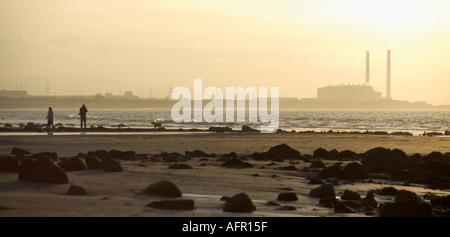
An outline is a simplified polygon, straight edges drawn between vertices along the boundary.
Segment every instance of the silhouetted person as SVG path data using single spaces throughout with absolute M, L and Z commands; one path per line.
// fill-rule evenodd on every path
M 55 127 L 53 123 L 53 117 L 54 119 L 53 111 L 51 107 L 50 106 L 47 114 L 47 118 L 45 119 L 49 120 L 47 122 L 47 126 L 45 127 L 50 128 L 51 125 L 54 130 Z
M 84 124 L 84 128 L 86 128 L 86 115 L 88 111 L 84 104 L 83 104 L 81 108 L 80 109 L 79 115 L 80 115 L 81 124 L 81 128 L 83 128 L 83 122 Z

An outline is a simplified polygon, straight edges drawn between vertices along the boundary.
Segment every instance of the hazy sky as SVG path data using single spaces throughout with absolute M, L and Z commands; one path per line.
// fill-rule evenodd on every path
M 371 80 L 375 88 L 385 96 L 386 89 L 386 52 L 389 48 L 392 53 L 392 95 L 394 99 L 440 103 L 446 100 L 450 104 L 450 1 L 446 0 L 380 0 L 374 1 L 352 0 L 271 0 L 131 0 L 125 1 L 103 0 L 0 0 L 0 89 L 14 90 L 21 87 L 33 94 L 45 93 L 47 79 L 50 85 L 51 94 L 93 94 L 97 92 L 119 94 L 129 89 L 139 96 L 149 97 L 151 87 L 154 98 L 169 96 L 169 87 L 184 86 L 193 88 L 193 78 L 203 78 L 203 86 L 244 86 L 279 86 L 281 96 L 302 98 L 316 97 L 316 88 L 332 84 L 357 84 L 365 82 L 365 52 L 370 50 L 371 62 Z

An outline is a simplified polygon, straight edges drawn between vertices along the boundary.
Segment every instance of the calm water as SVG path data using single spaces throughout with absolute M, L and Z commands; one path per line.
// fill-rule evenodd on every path
M 432 131 L 443 132 L 450 129 L 450 110 L 376 110 L 282 110 L 279 115 L 280 123 L 279 128 L 284 130 L 309 131 L 376 131 L 399 132 L 409 132 L 415 134 L 421 134 Z M 257 124 L 247 122 L 243 123 L 197 123 L 191 122 L 178 124 L 173 122 L 169 110 L 97 110 L 89 109 L 87 120 L 88 125 L 112 127 L 122 124 L 132 128 L 149 128 L 153 127 L 150 121 L 159 121 L 167 128 L 199 128 L 203 129 L 212 126 L 228 126 L 239 131 L 244 123 L 245 124 L 258 129 L 261 124 Z M 2 128 L 6 122 L 18 127 L 20 123 L 25 124 L 29 122 L 40 123 L 46 123 L 46 118 L 47 110 L 0 110 L 0 121 Z M 60 123 L 66 126 L 79 127 L 79 118 L 77 110 L 54 110 L 54 124 Z M 248 121 L 248 115 L 245 120 Z

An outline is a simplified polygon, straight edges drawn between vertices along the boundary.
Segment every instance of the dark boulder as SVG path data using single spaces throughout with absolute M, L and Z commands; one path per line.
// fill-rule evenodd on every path
M 330 157 L 329 153 L 326 149 L 322 148 L 319 148 L 315 150 L 313 154 L 313 158 L 319 158 L 328 159 Z
M 347 205 L 342 201 L 337 201 L 334 206 L 334 212 L 337 213 L 353 213 L 355 212 L 352 208 Z
M 3 172 L 18 172 L 19 164 L 20 162 L 18 158 L 17 157 L 0 155 L 0 171 Z
M 231 132 L 233 131 L 232 128 L 228 127 L 211 127 L 207 130 L 210 131 L 218 133 Z
M 223 207 L 223 211 L 226 212 L 252 212 L 256 210 L 256 208 L 249 196 L 245 193 L 239 193 L 227 200 Z
M 319 187 L 315 188 L 310 191 L 309 196 L 318 198 L 331 195 L 334 196 L 335 196 L 335 192 L 334 188 L 332 184 L 324 184 Z
M 30 152 L 21 148 L 13 147 L 11 153 L 12 155 L 21 156 L 32 154 Z
M 175 200 L 167 200 L 153 201 L 146 206 L 159 209 L 172 210 L 193 210 L 195 204 L 193 200 L 189 199 L 179 199 Z
M 384 148 L 380 147 L 376 147 L 365 152 L 363 156 L 362 163 L 368 170 L 370 172 L 385 172 L 389 173 L 398 168 L 402 168 L 402 160 L 396 156 L 396 153 L 389 149 Z
M 383 187 L 377 194 L 381 195 L 392 196 L 396 196 L 398 191 L 395 187 L 389 186 L 391 187 Z
M 353 180 L 366 179 L 370 178 L 369 174 L 366 171 L 362 165 L 356 162 L 351 162 L 353 163 L 350 163 L 345 166 L 344 167 L 341 172 L 339 178 L 346 180 Z
M 337 201 L 336 197 L 334 196 L 336 195 L 328 195 L 330 196 L 325 196 L 321 197 L 319 201 L 319 205 L 329 208 L 333 208 L 335 204 Z
M 87 170 L 88 168 L 86 164 L 85 159 L 81 157 L 71 157 L 61 162 L 60 165 L 65 171 L 74 171 Z
M 123 170 L 122 166 L 120 162 L 112 158 L 107 159 L 103 160 L 101 164 L 100 165 L 100 169 L 111 172 L 122 172 Z
M 309 178 L 309 182 L 307 183 L 312 184 L 324 184 L 324 182 L 320 178 L 316 176 L 313 176 Z
M 449 209 L 450 207 L 450 195 L 447 195 L 447 196 L 435 198 L 430 201 L 433 206 L 435 205 L 445 209 Z
M 243 125 L 242 128 L 242 132 L 260 132 L 256 129 L 254 129 L 246 125 Z
M 371 207 L 376 208 L 378 207 L 378 203 L 375 199 L 373 192 L 368 192 L 365 198 L 360 200 L 359 201 L 360 204 L 367 207 Z
M 450 161 L 442 159 L 443 160 L 435 159 L 427 159 L 423 165 L 423 170 L 427 172 L 432 172 L 442 176 L 449 177 L 450 177 Z
M 95 156 L 103 160 L 111 158 L 111 156 L 109 152 L 105 150 L 98 150 L 94 151 L 89 151 L 87 154 L 87 156 Z
M 50 159 L 40 159 L 36 160 L 25 160 L 19 167 L 18 171 L 18 175 L 19 181 L 25 181 L 43 183 L 60 183 L 58 184 L 68 183 L 69 181 L 67 174 L 61 167 L 56 164 Z
M 353 151 L 349 150 L 344 150 L 339 153 L 339 157 L 344 159 L 348 159 L 352 160 L 357 158 L 357 153 Z
M 340 176 L 342 169 L 342 167 L 338 164 L 334 164 L 334 165 L 327 167 L 324 168 L 319 171 L 318 177 L 323 179 L 332 178 L 337 178 Z
M 82 187 L 75 185 L 71 185 L 69 188 L 69 189 L 66 194 L 69 195 L 77 195 L 82 196 L 87 195 L 87 194 L 86 190 Z
M 168 180 L 162 180 L 153 184 L 152 184 L 146 188 L 143 192 L 143 193 L 148 194 L 159 196 L 168 197 L 179 197 L 183 196 L 179 188 L 172 182 Z
M 430 217 L 433 215 L 431 205 L 428 203 L 422 201 L 412 200 L 401 200 L 403 201 L 398 201 L 391 203 L 386 203 L 381 206 L 380 211 L 380 216 L 383 217 Z
M 134 151 L 126 151 L 113 150 L 109 151 L 110 156 L 115 159 L 132 160 L 134 160 L 136 157 L 136 155 Z
M 183 163 L 176 163 L 171 165 L 170 164 L 169 169 L 193 169 L 193 167 L 191 165 Z
M 185 155 L 187 156 L 194 157 L 212 157 L 212 155 L 200 150 L 195 150 L 191 152 L 187 151 L 185 151 Z
M 291 192 L 286 192 L 284 193 L 280 193 L 277 198 L 277 200 L 284 201 L 294 201 L 298 200 L 298 198 L 296 194 L 297 193 Z
M 325 166 L 325 164 L 320 160 L 314 160 L 310 163 L 312 164 L 308 167 L 311 168 L 324 168 Z
M 395 200 L 396 201 L 410 200 L 421 201 L 420 197 L 416 195 L 417 194 L 411 191 L 405 190 L 399 190 L 396 195 Z
M 361 199 L 361 196 L 356 192 L 348 190 L 344 190 L 344 192 L 342 196 L 341 197 L 342 200 L 353 200 L 357 201 Z
M 224 162 L 221 166 L 225 167 L 238 168 L 252 168 L 253 166 L 253 165 L 247 162 L 243 161 L 240 159 L 232 158 L 234 159 L 230 159 Z
M 90 155 L 89 155 L 85 157 L 85 162 L 88 169 L 100 169 L 103 161 L 102 159 L 96 156 Z
M 301 157 L 301 153 L 297 150 L 292 148 L 286 144 L 283 143 L 283 144 L 278 145 L 270 148 L 267 153 L 271 156 L 278 156 L 287 157 L 287 159 L 300 159 Z

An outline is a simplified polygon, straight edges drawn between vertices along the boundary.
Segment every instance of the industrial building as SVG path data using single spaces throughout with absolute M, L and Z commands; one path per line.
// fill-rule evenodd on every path
M 317 89 L 317 99 L 321 101 L 331 101 L 354 102 L 359 102 L 378 101 L 382 99 L 381 92 L 377 92 L 370 84 L 370 75 L 369 70 L 370 58 L 369 52 L 366 52 L 366 76 L 364 84 L 356 85 L 335 85 L 322 87 Z M 390 49 L 387 52 L 387 78 L 386 99 L 391 99 L 390 74 Z

